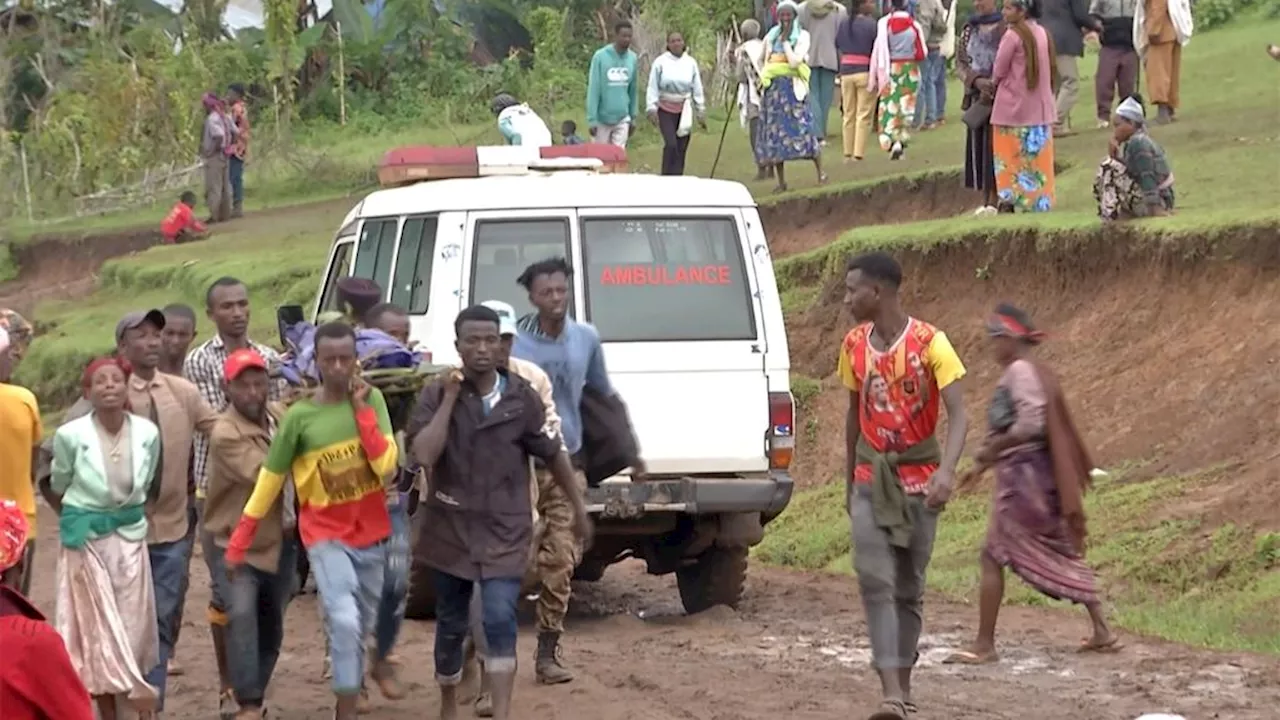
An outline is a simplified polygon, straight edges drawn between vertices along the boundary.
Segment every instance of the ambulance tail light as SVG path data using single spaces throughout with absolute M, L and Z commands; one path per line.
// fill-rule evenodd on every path
M 770 429 L 768 433 L 767 448 L 771 470 L 788 470 L 793 458 L 795 445 L 794 422 L 794 402 L 790 392 L 770 392 L 768 397 Z
M 526 175 L 570 170 L 609 173 L 626 172 L 627 160 L 625 149 L 609 144 L 583 144 L 572 146 L 485 146 L 451 147 L 411 146 L 397 148 L 387 152 L 378 166 L 379 183 L 383 187 L 395 187 L 431 180 L 485 177 L 503 175 Z

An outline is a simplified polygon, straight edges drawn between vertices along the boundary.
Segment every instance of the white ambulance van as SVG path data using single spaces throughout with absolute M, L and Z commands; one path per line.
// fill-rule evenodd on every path
M 723 180 L 600 172 L 601 160 L 543 160 L 538 148 L 474 148 L 474 165 L 450 160 L 449 179 L 421 181 L 372 192 L 349 212 L 333 242 L 315 312 L 335 310 L 335 285 L 345 275 L 372 279 L 385 289 L 385 299 L 409 310 L 413 339 L 430 352 L 433 364 L 457 363 L 453 322 L 460 309 L 489 299 L 511 303 L 520 315 L 534 311 L 517 278 L 528 265 L 552 257 L 565 257 L 574 269 L 570 315 L 600 331 L 610 379 L 628 407 L 649 473 L 643 483 L 619 475 L 588 491 L 587 504 L 597 523 L 596 540 L 577 570 L 578 579 L 598 580 L 608 565 L 630 557 L 642 558 L 653 575 L 675 573 L 684 608 L 694 613 L 718 604 L 736 605 L 742 595 L 749 548 L 761 541 L 764 526 L 787 507 L 793 486 L 789 471 L 795 439 L 787 338 L 769 245 L 753 198 L 742 184 Z M 430 616 L 433 607 L 425 572 L 415 566 L 409 616 Z

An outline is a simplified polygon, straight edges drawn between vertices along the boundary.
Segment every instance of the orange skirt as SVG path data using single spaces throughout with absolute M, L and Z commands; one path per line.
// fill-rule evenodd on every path
M 1001 205 L 1025 212 L 1045 212 L 1052 209 L 1055 199 L 1054 149 L 1052 128 L 1048 125 L 1021 127 L 993 125 L 992 144 L 998 201 Z

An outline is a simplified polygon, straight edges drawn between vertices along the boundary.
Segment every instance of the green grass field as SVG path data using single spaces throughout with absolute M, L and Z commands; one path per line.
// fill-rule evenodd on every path
M 1122 626 L 1196 644 L 1280 652 L 1280 625 L 1274 610 L 1280 602 L 1280 574 L 1272 572 L 1253 582 L 1258 570 L 1280 562 L 1280 538 L 1230 526 L 1212 529 L 1211 553 L 1183 545 L 1187 534 L 1199 528 L 1191 521 L 1149 523 L 1142 520 L 1161 498 L 1212 480 L 1212 473 L 1129 484 L 1113 479 L 1091 497 L 1096 537 L 1103 538 L 1090 554 L 1107 578 Z M 312 300 L 332 236 L 349 204 L 339 202 L 247 220 L 201 244 L 158 248 L 104 265 L 98 290 L 86 299 L 40 304 L 34 318 L 43 329 L 17 377 L 52 407 L 70 396 L 86 359 L 109 350 L 114 322 L 127 310 L 180 301 L 202 308 L 205 287 L 223 274 L 239 277 L 250 287 L 255 309 L 253 331 L 259 338 L 274 339 L 274 306 Z M 1138 222 L 1140 240 L 1176 249 L 1190 239 L 1187 252 L 1200 252 L 1225 229 L 1243 225 L 1275 228 L 1280 221 L 1280 92 L 1280 66 L 1262 51 L 1280 34 L 1280 21 L 1256 17 L 1195 38 L 1184 54 L 1181 122 L 1152 131 L 1170 153 L 1177 177 L 1178 211 L 1174 217 Z M 778 261 L 785 310 L 789 315 L 808 308 L 818 296 L 823 275 L 836 268 L 847 253 L 856 249 L 922 247 L 941 242 L 981 242 L 1005 233 L 1034 234 L 1041 244 L 1106 233 L 1095 216 L 1091 187 L 1095 165 L 1107 150 L 1107 133 L 1093 130 L 1092 77 L 1096 55 L 1081 63 L 1081 100 L 1072 117 L 1079 134 L 1058 141 L 1058 209 L 1046 215 L 986 218 L 955 217 L 908 224 L 853 228 L 821 247 Z M 496 128 L 488 125 L 360 137 L 338 128 L 301 137 L 291 152 L 274 151 L 250 168 L 248 197 L 250 210 L 367 192 L 376 160 L 388 149 L 403 144 L 491 144 L 498 141 Z M 847 572 L 849 543 L 837 485 L 802 493 L 772 528 L 755 556 L 765 562 Z M 850 186 L 913 173 L 958 169 L 965 144 L 958 109 L 959 84 L 952 81 L 948 126 L 918 137 L 906 159 L 896 163 L 876 152 L 860 165 L 842 165 L 836 136 L 826 154 L 833 184 L 818 189 L 810 167 L 798 163 L 789 173 L 793 197 L 837 193 Z M 931 585 L 955 599 L 972 599 L 976 579 L 976 557 L 985 525 L 985 499 L 962 498 L 948 511 L 931 573 Z M 748 182 L 755 172 L 747 140 L 733 116 L 715 176 L 743 180 L 763 202 L 770 202 L 771 184 Z M 18 243 L 42 231 L 86 233 L 156 223 L 165 208 L 150 208 L 124 215 L 78 221 L 51 228 L 17 227 L 9 230 Z M 724 113 L 693 138 L 688 172 L 705 177 L 711 172 Z M 633 171 L 650 172 L 658 165 L 660 146 L 656 130 L 647 128 L 636 137 L 630 152 Z M 1035 595 L 1010 582 L 1010 601 L 1040 603 Z M 1223 557 L 1234 560 L 1225 574 L 1204 580 Z M 817 384 L 797 382 L 796 395 L 817 394 Z

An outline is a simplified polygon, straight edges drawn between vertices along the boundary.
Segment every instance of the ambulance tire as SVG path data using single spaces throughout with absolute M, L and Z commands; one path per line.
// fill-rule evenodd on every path
M 718 605 L 722 605 L 736 609 L 743 596 L 749 551 L 747 547 L 721 547 L 713 545 L 692 564 L 678 568 L 676 572 L 678 590 L 686 613 L 690 615 L 702 612 Z

